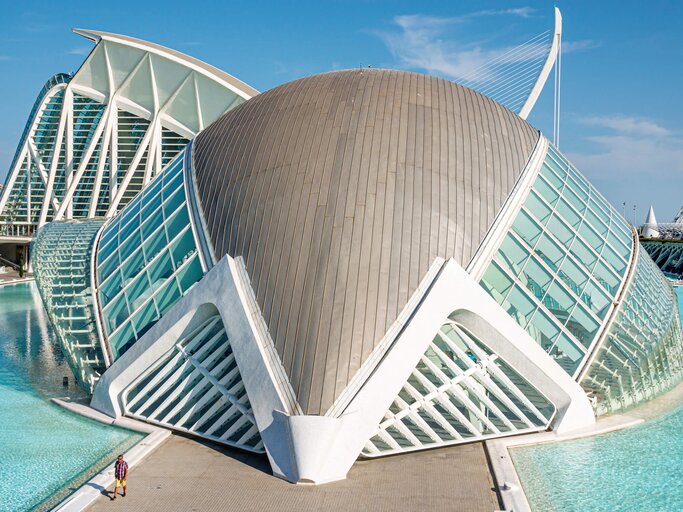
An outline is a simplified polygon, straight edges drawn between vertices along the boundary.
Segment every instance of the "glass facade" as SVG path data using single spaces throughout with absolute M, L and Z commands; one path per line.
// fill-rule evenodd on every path
M 139 338 L 204 275 L 191 225 L 184 183 L 183 152 L 159 175 L 104 229 L 97 252 L 98 299 L 102 313 L 103 327 L 115 360 Z
M 106 367 L 97 331 L 91 291 L 91 257 L 95 238 L 105 219 L 89 219 L 81 221 L 52 222 L 40 230 L 32 246 L 34 273 L 46 309 L 63 350 L 77 379 L 91 394 L 95 384 Z
M 589 396 L 593 397 L 597 415 L 615 412 L 656 396 L 679 382 L 682 376 L 683 341 L 675 293 L 651 258 L 641 249 L 638 256 L 634 275 L 616 318 L 581 384 Z
M 542 167 L 521 209 L 480 282 L 483 288 L 571 375 L 575 374 L 606 317 L 626 272 L 631 254 L 633 241 L 630 228 L 623 218 L 554 147 L 550 146 Z
M 514 434 L 545 430 L 556 412 L 555 406 L 525 379 L 472 333 L 455 321 L 448 320 L 440 329 L 388 410 L 376 433 L 365 446 L 363 454 L 370 457 L 439 446 L 469 442 Z
M 57 74 L 48 80 L 41 90 L 35 102 L 16 151 L 10 169 L 20 166 L 5 206 L 0 217 L 0 221 L 8 223 L 0 227 L 0 234 L 11 236 L 16 235 L 30 236 L 33 231 L 19 232 L 8 224 L 17 223 L 37 223 L 45 193 L 45 185 L 40 173 L 50 166 L 55 150 L 55 146 L 64 96 L 64 90 L 71 77 L 65 74 Z M 28 139 L 30 147 L 20 164 L 19 159 Z M 12 175 L 11 171 L 6 178 L 5 189 Z M 41 160 L 40 166 L 36 161 L 36 157 Z

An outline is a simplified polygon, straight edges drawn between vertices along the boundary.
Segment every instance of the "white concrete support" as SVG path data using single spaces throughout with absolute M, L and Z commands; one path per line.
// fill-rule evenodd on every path
M 123 415 L 121 396 L 124 390 L 182 338 L 191 332 L 217 310 L 220 314 L 241 374 L 259 431 L 266 449 L 274 474 L 290 480 L 295 471 L 290 459 L 283 425 L 279 420 L 280 415 L 298 412 L 291 389 L 286 389 L 282 376 L 285 372 L 272 357 L 273 351 L 267 346 L 273 342 L 264 338 L 264 329 L 259 325 L 248 293 L 241 281 L 238 262 L 226 256 L 177 303 L 134 345 L 107 370 L 96 387 L 91 404 L 95 409 L 116 417 Z
M 378 345 L 377 351 L 348 386 L 353 392 L 339 397 L 345 403 L 327 416 L 308 416 L 301 413 L 250 289 L 242 262 L 225 255 L 188 294 L 170 309 L 155 326 L 106 371 L 95 390 L 92 402 L 94 408 L 114 416 L 123 414 L 121 395 L 127 387 L 172 348 L 176 342 L 218 311 L 224 324 L 274 474 L 293 482 L 323 483 L 343 479 L 382 420 L 383 416 L 441 328 L 450 319 L 465 327 L 479 338 L 555 405 L 557 411 L 551 427 L 558 432 L 567 432 L 594 424 L 593 410 L 582 389 L 454 260 L 437 260 L 419 290 L 418 300 L 410 302 L 389 342 Z
M 555 404 L 557 412 L 551 428 L 559 432 L 566 432 L 592 425 L 595 421 L 590 403 L 582 389 L 454 260 L 445 262 L 419 305 L 411 312 L 408 320 L 373 370 L 371 375 L 342 412 L 333 418 L 306 416 L 292 417 L 281 420 L 287 427 L 292 461 L 296 464 L 297 481 L 321 483 L 343 479 L 357 458 L 368 439 L 373 435 L 387 410 L 430 343 L 449 316 L 475 333 L 531 384 Z M 366 374 L 361 367 L 360 375 Z

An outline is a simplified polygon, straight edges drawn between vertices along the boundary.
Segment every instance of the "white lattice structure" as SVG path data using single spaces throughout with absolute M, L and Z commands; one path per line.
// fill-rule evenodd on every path
M 388 410 L 376 433 L 368 442 L 363 451 L 364 456 L 372 457 L 481 440 L 506 435 L 513 435 L 546 429 L 555 413 L 555 406 L 518 373 L 458 323 L 448 320 L 440 329 Z
M 221 443 L 260 453 L 264 450 L 243 382 L 220 315 L 214 315 L 207 319 L 150 367 L 148 371 L 129 386 L 124 393 L 124 407 L 127 415 L 169 428 L 188 432 Z
M 192 58 L 154 44 L 123 36 L 101 32 L 74 30 L 97 43 L 78 71 L 72 76 L 61 74 L 49 80 L 38 97 L 16 154 L 0 199 L 0 235 L 28 239 L 36 228 L 52 220 L 111 216 L 129 201 L 182 150 L 190 139 L 225 112 L 257 94 L 255 90 L 223 72 Z

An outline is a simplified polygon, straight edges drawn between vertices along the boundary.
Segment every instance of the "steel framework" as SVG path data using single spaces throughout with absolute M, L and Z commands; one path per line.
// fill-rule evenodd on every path
M 60 74 L 52 78 L 41 91 L 29 119 L 0 198 L 0 235 L 30 237 L 35 229 L 50 221 L 75 218 L 111 217 L 126 204 L 174 158 L 197 133 L 224 113 L 257 94 L 255 90 L 232 77 L 195 59 L 157 45 L 120 35 L 82 30 L 73 31 L 97 43 L 74 76 Z

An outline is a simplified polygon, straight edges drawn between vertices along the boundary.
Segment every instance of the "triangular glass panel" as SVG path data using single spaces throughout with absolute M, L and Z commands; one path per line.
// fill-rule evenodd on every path
M 194 80 L 188 80 L 181 88 L 177 95 L 167 106 L 165 110 L 166 114 L 171 117 L 179 123 L 189 129 L 194 133 L 198 133 L 200 127 L 199 122 L 199 116 L 197 106 L 196 93 L 194 84 Z
M 160 106 L 163 106 L 173 95 L 185 80 L 191 73 L 187 68 L 162 57 L 155 55 L 150 55 L 155 78 L 158 97 Z
M 106 49 L 112 73 L 114 84 L 114 88 L 118 89 L 136 66 L 144 56 L 146 52 L 135 48 L 110 41 L 104 41 L 102 44 Z
M 142 107 L 151 113 L 155 112 L 154 103 L 154 87 L 149 58 L 145 58 L 141 65 L 135 70 L 133 74 L 123 87 L 120 89 L 119 94 L 130 101 Z
M 75 77 L 73 83 L 100 92 L 106 96 L 109 95 L 109 84 L 106 60 L 104 49 L 104 44 L 99 44 L 93 51 L 82 66 Z
M 208 126 L 230 108 L 234 108 L 246 100 L 207 77 L 197 76 L 197 84 L 200 101 L 200 105 L 204 127 Z

